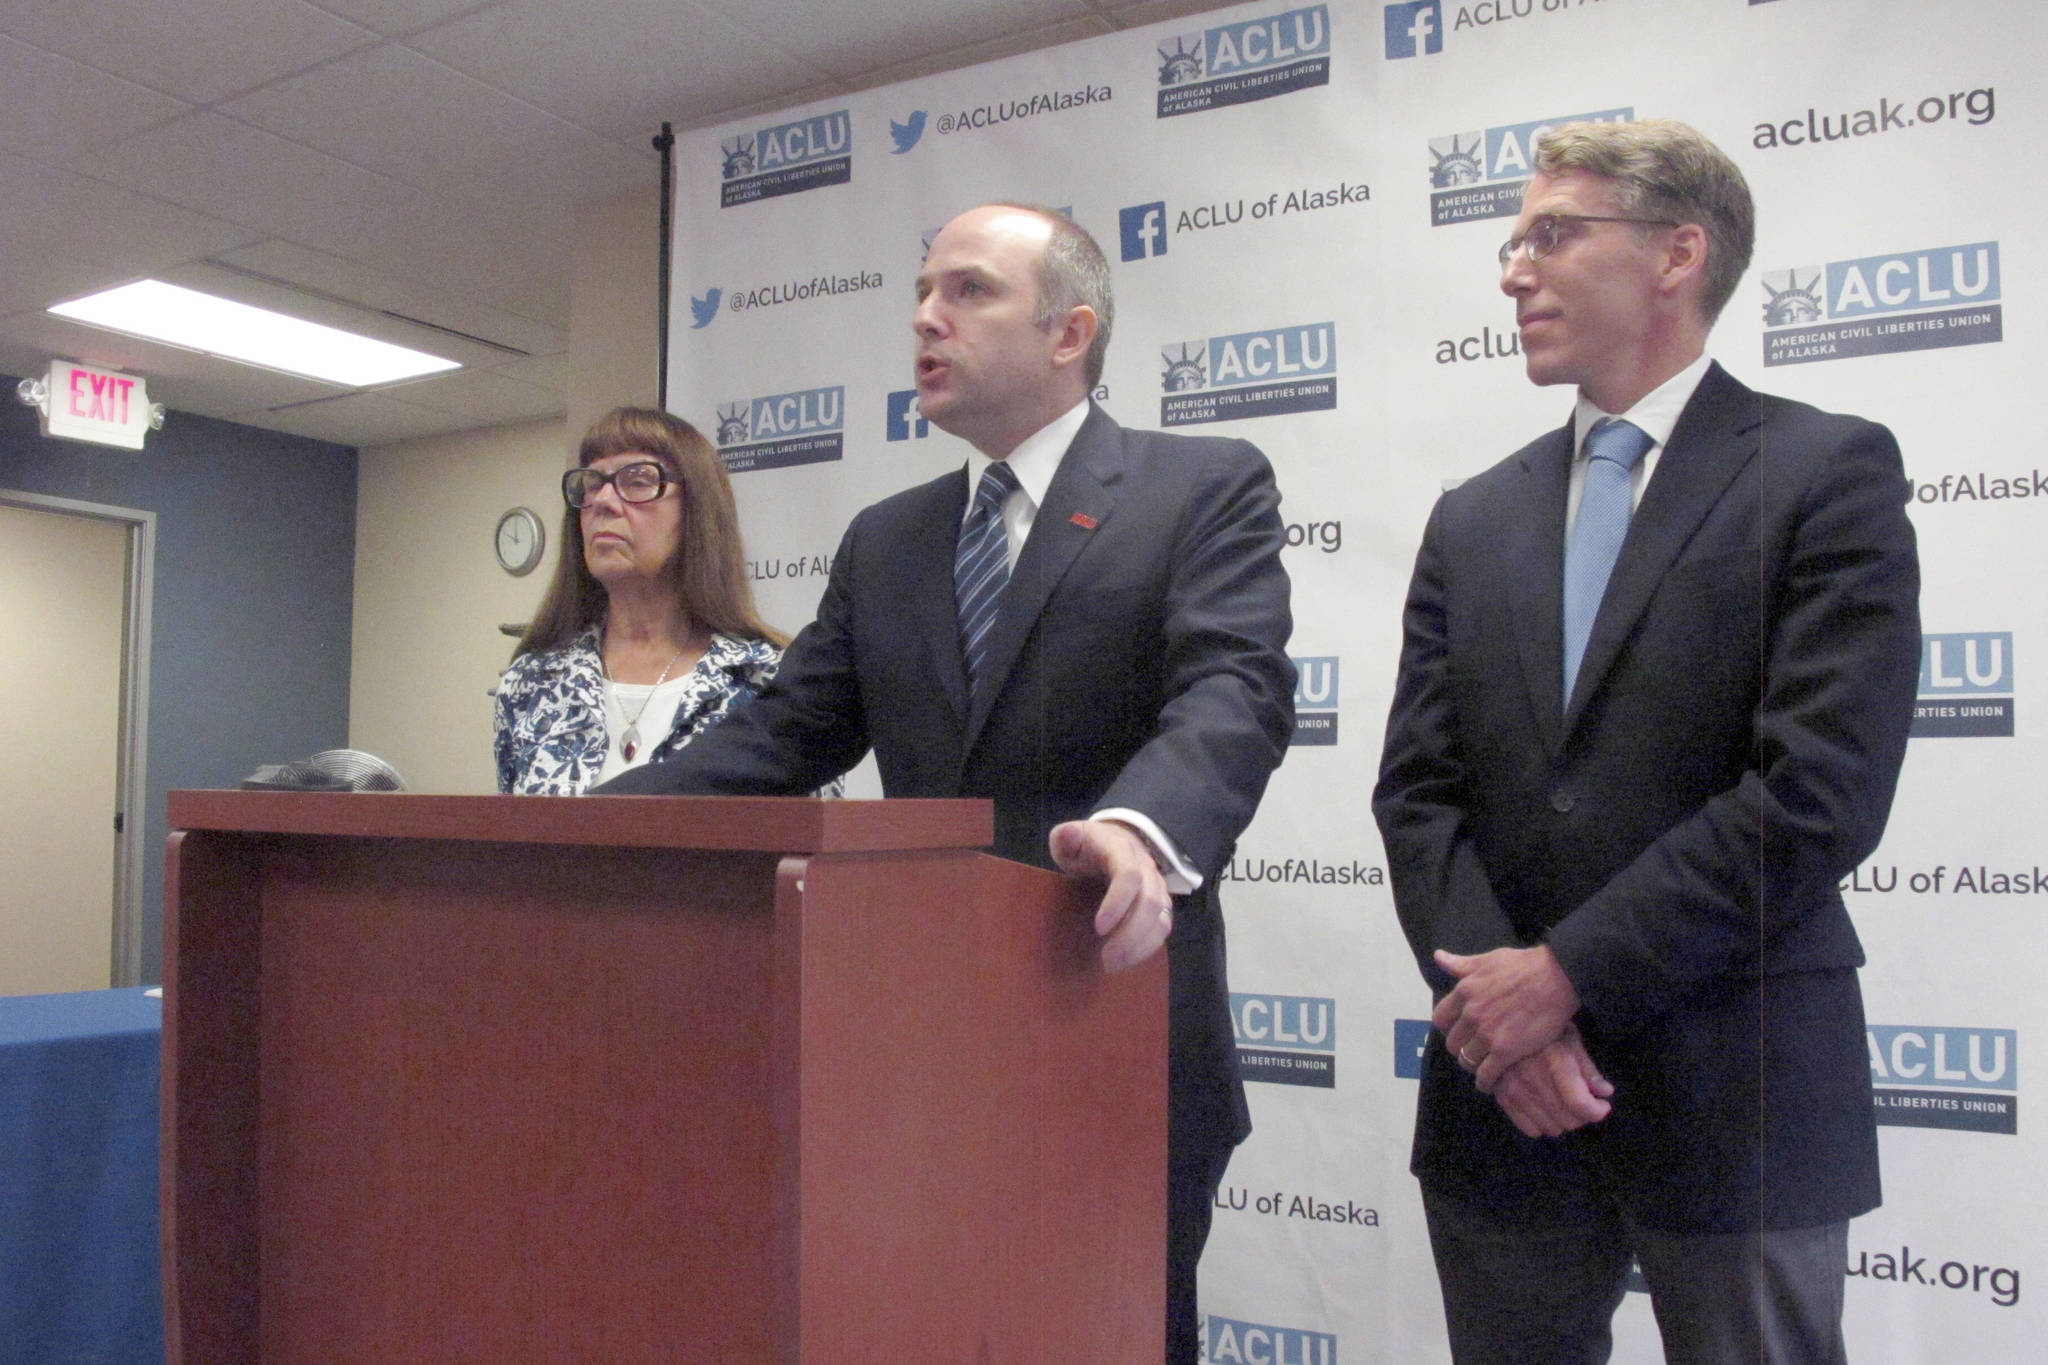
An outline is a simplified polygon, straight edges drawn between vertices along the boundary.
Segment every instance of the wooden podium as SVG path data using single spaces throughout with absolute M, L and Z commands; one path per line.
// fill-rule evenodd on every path
M 162 1234 L 168 1360 L 193 1365 L 317 1362 L 859 1365 L 863 1362 L 1151 1365 L 1163 1356 L 1166 977 L 1163 956 L 1112 978 L 1096 965 L 1090 888 L 976 851 L 992 837 L 986 802 L 782 799 L 460 797 L 179 791 L 170 794 L 165 966 Z

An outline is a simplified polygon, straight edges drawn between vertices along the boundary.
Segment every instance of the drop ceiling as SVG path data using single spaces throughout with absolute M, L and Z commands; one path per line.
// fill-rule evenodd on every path
M 664 119 L 685 130 L 1216 7 L 1212 0 L 861 0 L 848 4 L 774 0 L 29 0 L 0 0 L 0 373 L 38 375 L 52 357 L 87 361 L 147 375 L 152 398 L 175 409 L 360 446 L 563 413 L 572 241 L 583 208 L 658 185 L 659 163 L 650 141 Z M 370 391 L 349 390 L 100 331 L 46 314 L 47 305 L 147 276 L 276 308 L 460 360 L 453 374 Z

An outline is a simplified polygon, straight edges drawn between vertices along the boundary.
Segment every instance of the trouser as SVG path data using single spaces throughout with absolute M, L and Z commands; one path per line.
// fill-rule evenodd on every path
M 1182 1144 L 1170 1142 L 1168 1178 L 1166 1337 L 1166 1365 L 1192 1365 L 1200 1359 L 1200 1325 L 1197 1307 L 1197 1266 L 1209 1231 L 1215 1196 L 1231 1156 L 1231 1148 L 1182 1155 Z
M 1610 1199 L 1596 1198 L 1580 1217 L 1538 1228 L 1504 1225 L 1469 1206 L 1425 1189 L 1424 1204 L 1456 1365 L 1602 1365 L 1612 1353 L 1611 1318 L 1623 1298 L 1631 1259 L 1642 1268 L 1669 1365 L 1843 1365 L 1841 1322 L 1846 1266 L 1846 1220 L 1816 1227 L 1714 1235 L 1677 1235 L 1634 1224 Z

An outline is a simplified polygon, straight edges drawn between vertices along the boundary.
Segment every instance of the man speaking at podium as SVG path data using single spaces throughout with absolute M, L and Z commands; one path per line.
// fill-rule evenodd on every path
M 1109 267 L 1095 241 L 1062 214 L 997 203 L 962 213 L 936 235 L 916 284 L 916 384 L 922 416 L 981 452 L 967 469 L 886 499 L 856 516 L 837 551 L 816 620 L 789 647 L 776 680 L 751 704 L 674 758 L 621 776 L 597 794 L 797 795 L 816 789 L 874 750 L 887 797 L 981 797 L 994 801 L 995 854 L 1107 883 L 1095 920 L 1105 968 L 1121 969 L 1169 947 L 1170 1017 L 1167 1361 L 1196 1361 L 1195 1269 L 1229 1151 L 1249 1129 L 1228 1007 L 1223 927 L 1212 884 L 1290 741 L 1294 674 L 1284 651 L 1291 624 L 1277 488 L 1266 458 L 1244 441 L 1126 431 L 1090 402 L 1112 325 Z

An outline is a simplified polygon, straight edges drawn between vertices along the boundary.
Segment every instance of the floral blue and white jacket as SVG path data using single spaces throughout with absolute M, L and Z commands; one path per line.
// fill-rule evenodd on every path
M 598 630 L 592 626 L 564 648 L 525 654 L 503 671 L 496 692 L 495 745 L 499 791 L 517 794 L 577 795 L 595 785 L 605 762 L 608 744 Z M 703 656 L 684 679 L 686 685 L 671 730 L 648 754 L 649 761 L 666 758 L 759 691 L 775 674 L 781 653 L 770 643 L 714 634 Z

